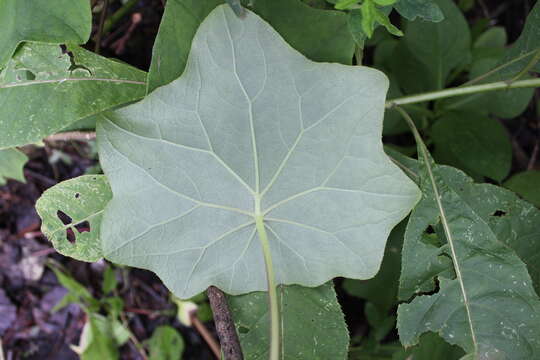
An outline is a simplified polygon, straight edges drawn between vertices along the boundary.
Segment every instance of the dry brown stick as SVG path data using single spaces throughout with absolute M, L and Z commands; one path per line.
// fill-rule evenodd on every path
M 97 33 L 96 35 L 95 46 L 94 52 L 98 54 L 100 53 L 101 41 L 105 21 L 107 13 L 107 9 L 109 4 L 109 0 L 104 0 L 103 2 L 103 6 L 100 17 Z
M 225 360 L 243 360 L 243 354 L 238 337 L 225 295 L 221 290 L 211 285 L 207 290 L 207 294 L 214 316 L 214 320 L 216 328 L 221 345 Z
M 192 324 L 203 338 L 215 356 L 219 360 L 221 357 L 221 352 L 220 345 L 216 341 L 202 322 L 198 318 L 196 314 L 196 310 L 190 313 L 190 319 Z
M 50 135 L 43 140 L 48 141 L 68 141 L 73 140 L 84 141 L 93 140 L 96 138 L 96 134 L 97 133 L 93 132 L 72 131 L 68 132 L 64 132 L 56 134 Z

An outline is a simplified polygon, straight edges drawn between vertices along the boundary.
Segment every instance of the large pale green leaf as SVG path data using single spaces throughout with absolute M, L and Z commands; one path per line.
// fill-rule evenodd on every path
M 312 62 L 291 48 L 267 23 L 250 11 L 241 20 L 226 6 L 220 6 L 207 17 L 195 37 L 186 70 L 181 78 L 155 91 L 139 103 L 102 116 L 97 127 L 101 163 L 111 183 L 114 195 L 105 212 L 101 230 L 104 253 L 110 261 L 153 270 L 178 297 L 189 298 L 213 284 L 233 295 L 267 288 L 262 249 L 254 225 L 255 217 L 264 218 L 278 283 L 317 286 L 336 276 L 364 279 L 372 277 L 378 270 L 390 229 L 403 218 L 418 199 L 418 190 L 384 154 L 381 142 L 382 117 L 388 81 L 382 73 L 369 68 Z
M 25 180 L 23 172 L 23 168 L 28 159 L 26 155 L 14 148 L 10 148 L 6 149 L 0 150 L 0 185 L 5 185 L 8 178 L 17 180 L 25 183 Z
M 104 58 L 78 47 L 68 47 L 69 53 L 63 53 L 60 46 L 36 43 L 23 45 L 0 73 L 0 148 L 22 145 L 40 140 L 44 137 L 62 129 L 78 120 L 118 105 L 137 100 L 145 95 L 145 73 L 127 65 Z
M 268 22 L 296 49 L 312 60 L 319 61 L 338 62 L 346 64 L 351 64 L 354 47 L 353 41 L 347 29 L 347 16 L 341 12 L 315 9 L 297 0 L 256 0 L 252 10 Z M 184 70 L 190 49 L 193 37 L 199 25 L 212 9 L 224 2 L 220 0 L 172 0 L 167 2 L 166 8 L 153 51 L 153 56 L 149 74 L 148 86 L 150 91 L 179 77 Z
M 519 253 L 527 247 L 529 252 L 537 253 L 533 239 L 538 238 L 536 230 L 531 221 L 538 222 L 538 218 L 528 217 L 535 208 L 523 202 L 517 204 L 508 200 L 512 193 L 491 185 L 476 185 L 463 173 L 453 168 L 442 166 L 433 166 L 433 179 L 423 160 L 418 175 L 424 197 L 411 214 L 404 241 L 400 295 L 403 300 L 409 300 L 410 296 L 421 291 L 435 291 L 430 295 L 418 295 L 409 303 L 400 305 L 398 312 L 398 327 L 401 341 L 406 347 L 416 344 L 421 334 L 429 331 L 438 332 L 447 342 L 458 345 L 480 359 L 531 359 L 540 357 L 540 303 L 527 269 L 512 247 Z M 439 192 L 440 208 L 438 207 L 434 188 Z M 448 231 L 439 231 L 441 224 L 447 224 Z M 432 282 L 436 277 L 439 283 L 437 289 Z
M 431 134 L 435 147 L 434 157 L 441 163 L 456 166 L 472 175 L 479 174 L 501 182 L 510 173 L 512 158 L 512 146 L 507 131 L 499 121 L 480 114 L 459 112 L 461 113 L 448 113 L 440 119 L 433 125 Z
M 74 43 L 78 44 L 85 43 L 89 38 L 91 30 L 91 21 L 90 0 L 49 0 L 45 1 L 31 0 L 1 0 L 0 5 L 0 23 L 2 27 L 0 34 L 0 70 L 13 54 L 18 44 L 23 41 L 28 41 L 59 44 L 68 43 Z
M 44 192 L 36 204 L 36 209 L 42 220 L 42 231 L 52 243 L 56 250 L 62 254 L 80 260 L 91 262 L 96 261 L 103 257 L 99 235 L 102 214 L 106 205 L 113 196 L 105 175 L 86 175 L 62 182 Z M 68 230 L 74 235 L 73 243 L 68 239 Z M 65 214 L 71 221 L 63 215 L 61 213 Z
M 365 299 L 373 303 L 383 315 L 387 315 L 390 310 L 397 304 L 397 295 L 400 272 L 401 264 L 401 250 L 406 222 L 404 221 L 394 228 L 389 237 L 383 261 L 380 270 L 374 278 L 367 280 L 360 280 L 344 279 L 343 287 L 350 295 Z
M 298 286 L 278 286 L 278 296 L 281 308 L 283 322 L 281 328 L 282 360 L 324 360 L 328 359 L 337 360 L 343 360 L 347 358 L 349 338 L 347 328 L 333 286 L 332 281 L 317 288 L 306 288 Z M 246 360 L 260 360 L 268 358 L 269 339 L 269 326 L 268 295 L 263 292 L 257 292 L 228 298 L 243 351 Z

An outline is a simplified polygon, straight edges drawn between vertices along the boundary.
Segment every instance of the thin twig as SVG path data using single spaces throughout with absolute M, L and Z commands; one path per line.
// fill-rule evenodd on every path
M 107 13 L 108 4 L 109 0 L 104 0 L 103 3 L 103 7 L 101 12 L 99 24 L 97 32 L 95 46 L 95 50 L 94 52 L 98 54 L 100 53 L 101 41 L 102 35 L 103 33 L 104 25 Z
M 96 137 L 96 133 L 94 132 L 70 131 L 72 132 L 64 132 L 48 136 L 43 140 L 48 141 L 72 141 L 70 140 L 85 141 L 94 140 Z
M 217 359 L 221 359 L 221 350 L 219 345 L 206 327 L 198 318 L 195 311 L 190 313 L 190 319 L 193 325 L 197 330 L 203 338 Z
M 225 295 L 221 290 L 211 285 L 207 290 L 207 294 L 214 316 L 214 320 L 219 339 L 222 347 L 225 360 L 243 360 L 243 354 L 238 337 Z

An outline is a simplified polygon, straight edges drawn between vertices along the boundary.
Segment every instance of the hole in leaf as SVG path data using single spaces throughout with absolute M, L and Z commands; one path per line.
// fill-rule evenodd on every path
M 67 228 L 66 231 L 66 237 L 69 242 L 73 244 L 74 244 L 76 240 L 76 236 L 72 228 Z
M 77 199 L 80 197 L 80 193 L 76 193 L 75 195 L 75 199 L 76 197 Z
M 430 225 L 426 228 L 425 233 L 428 234 L 435 234 L 435 231 L 432 225 Z
M 238 331 L 241 334 L 246 334 L 251 330 L 247 327 L 243 326 L 239 326 Z
M 505 216 L 507 213 L 505 211 L 501 210 L 496 210 L 492 215 L 492 216 L 501 217 Z
M 62 211 L 60 210 L 57 211 L 57 216 L 64 225 L 67 225 L 72 223 L 72 218 L 70 217 Z
M 79 223 L 73 226 L 77 229 L 77 231 L 80 233 L 86 232 L 90 232 L 91 228 L 90 229 L 90 225 L 88 221 L 84 221 L 84 222 Z
M 26 73 L 26 78 L 29 80 L 35 80 L 36 77 L 34 73 L 30 71 L 27 70 Z

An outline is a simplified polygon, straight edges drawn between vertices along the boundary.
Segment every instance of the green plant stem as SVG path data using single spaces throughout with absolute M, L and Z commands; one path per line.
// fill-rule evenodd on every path
M 474 348 L 475 357 L 478 353 L 478 344 L 473 324 L 468 295 L 466 291 L 460 265 L 458 260 L 453 237 L 447 218 L 445 210 L 442 204 L 442 198 L 437 185 L 431 164 L 431 159 L 427 148 L 418 130 L 409 114 L 402 108 L 397 105 L 396 109 L 406 121 L 412 132 L 419 149 L 419 156 L 423 158 L 430 180 L 434 196 L 440 215 L 440 219 L 451 253 L 452 260 L 457 279 L 459 283 L 467 316 L 471 336 Z
M 255 205 L 255 220 L 256 228 L 261 244 L 264 256 L 267 278 L 270 315 L 270 345 L 269 360 L 279 360 L 280 344 L 280 332 L 279 328 L 280 324 L 280 318 L 278 302 L 274 272 L 271 255 L 270 246 L 264 223 L 263 216 L 260 210 L 260 200 L 257 198 Z
M 132 8 L 136 5 L 139 0 L 129 0 L 109 18 L 105 21 L 103 29 L 103 34 L 107 34 L 116 23 L 126 15 L 127 15 Z
M 535 78 L 533 79 L 521 80 L 509 84 L 507 81 L 502 81 L 470 86 L 458 87 L 450 88 L 438 91 L 430 92 L 388 100 L 385 105 L 387 108 L 391 108 L 402 105 L 418 103 L 440 99 L 454 97 L 463 95 L 509 89 L 523 88 L 540 87 L 540 78 Z

